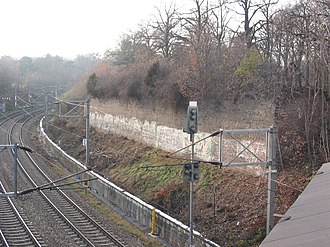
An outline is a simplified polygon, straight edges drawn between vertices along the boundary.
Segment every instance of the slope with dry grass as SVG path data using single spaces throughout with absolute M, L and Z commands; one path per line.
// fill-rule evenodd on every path
M 257 246 L 265 235 L 267 196 L 267 178 L 257 176 L 240 169 L 219 169 L 203 163 L 201 169 L 201 178 L 196 184 L 194 212 L 194 221 L 196 228 L 208 238 L 224 246 Z M 173 160 L 163 158 L 164 151 L 158 150 L 125 138 L 93 129 L 92 133 L 91 162 L 93 168 L 110 180 L 149 203 L 187 224 L 189 216 L 189 184 L 183 180 L 180 166 L 168 168 L 146 169 L 145 166 L 150 166 L 173 163 Z M 307 170 L 291 167 L 280 172 L 277 179 L 277 213 L 284 213 L 307 183 L 311 172 Z M 61 145 L 69 154 L 84 161 L 84 148 L 81 144 L 84 133 L 84 127 L 71 120 L 55 119 L 51 125 L 50 130 L 50 136 L 56 141 L 60 141 Z

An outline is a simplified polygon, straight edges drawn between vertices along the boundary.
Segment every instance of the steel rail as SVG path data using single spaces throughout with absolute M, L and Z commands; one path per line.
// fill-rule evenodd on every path
M 39 246 L 40 247 L 42 246 L 38 239 L 35 236 L 31 230 L 26 223 L 14 204 L 12 199 L 9 197 L 2 197 L 1 200 L 1 204 L 5 203 L 10 207 L 10 211 L 14 213 L 14 215 L 15 219 L 11 216 L 11 221 L 8 225 L 4 226 L 3 227 L 1 236 L 2 236 L 4 242 L 8 244 L 6 246 L 18 244 L 16 243 L 19 242 L 20 246 L 28 246 L 32 244 L 35 246 Z M 9 226 L 10 228 L 10 235 L 15 235 L 14 239 L 10 239 L 6 233 L 6 228 L 8 229 Z M 2 191 L 6 192 L 6 191 L 2 183 L 0 181 L 0 187 Z M 23 228 L 26 235 L 25 235 L 21 232 L 22 228 Z M 1 221 L 0 226 L 5 223 L 6 222 L 2 222 Z M 6 212 L 7 216 L 11 212 Z M 19 234 L 15 234 L 15 232 L 19 232 Z M 13 219 L 14 220 L 16 220 L 14 223 Z M 28 237 L 28 239 L 25 238 Z
M 39 193 L 51 208 L 64 220 L 67 225 L 69 225 L 72 230 L 81 238 L 84 242 L 90 246 L 94 246 L 80 231 L 59 209 L 50 199 L 43 191 L 40 191 Z M 25 176 L 34 187 L 38 186 L 33 179 L 26 170 L 22 164 L 19 159 L 17 161 L 18 165 Z M 13 135 L 13 131 L 15 126 L 19 120 L 17 120 L 11 127 L 9 132 L 8 135 L 8 140 L 9 144 L 13 144 L 11 139 Z M 21 140 L 21 136 L 23 129 L 24 124 L 28 121 L 28 117 L 24 122 L 21 127 L 20 136 L 20 142 Z M 37 167 L 40 169 L 38 166 Z
M 100 239 L 105 237 L 115 244 L 117 246 L 124 247 L 124 245 L 115 237 L 105 229 L 85 212 L 68 196 L 61 190 L 57 189 L 58 190 L 53 191 L 53 195 L 56 191 L 69 205 L 65 207 L 73 208 L 79 216 L 79 217 L 84 217 L 95 230 L 94 233 L 101 232 L 102 234 L 98 237 L 91 239 L 93 234 L 88 234 L 87 230 L 85 234 L 83 229 L 79 229 L 72 220 L 69 220 L 70 216 L 66 216 L 66 214 L 61 212 L 61 210 L 53 203 L 51 198 L 43 191 L 40 191 L 40 193 L 48 202 L 51 206 L 67 223 L 83 240 L 86 243 L 90 246 L 98 246 Z M 49 184 L 52 181 L 47 175 L 40 167 L 37 163 L 29 153 L 25 152 L 26 155 L 33 165 Z M 36 183 L 28 173 L 21 163 L 19 161 L 19 165 L 26 176 L 30 181 L 35 188 L 37 185 Z M 20 131 L 20 136 L 19 136 L 21 144 L 24 145 L 23 136 L 23 132 L 25 124 L 29 121 L 28 117 L 22 124 Z M 12 126 L 11 133 L 13 130 L 14 126 Z M 57 184 L 52 184 L 55 186 Z M 85 235 L 90 235 L 89 237 Z M 82 220 L 79 221 L 82 222 Z
M 42 245 L 30 228 L 27 224 L 15 205 L 12 198 L 8 197 L 1 197 L 1 210 L 2 218 L 6 213 L 6 217 L 1 220 L 0 225 L 0 237 L 3 245 L 7 246 L 19 244 L 21 246 L 42 246 Z M 6 122 L 12 120 L 16 117 L 22 115 L 22 111 L 16 111 L 9 114 L 1 116 L 1 120 L 0 125 L 2 125 Z M 5 187 L 0 180 L 0 189 L 3 193 L 7 193 Z M 7 220 L 10 219 L 10 222 Z M 17 232 L 17 234 L 14 233 Z
M 0 229 L 0 238 L 3 246 L 5 247 L 9 247 L 9 245 L 2 231 Z

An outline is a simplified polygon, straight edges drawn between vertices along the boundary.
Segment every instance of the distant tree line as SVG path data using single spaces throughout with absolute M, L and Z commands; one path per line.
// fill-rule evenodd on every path
M 74 60 L 70 60 L 57 56 L 46 55 L 45 57 L 38 57 L 34 58 L 26 56 L 19 59 L 15 59 L 8 56 L 4 56 L 0 58 L 0 96 L 9 96 L 13 95 L 14 91 L 25 92 L 36 87 L 41 87 L 61 85 L 72 85 L 84 75 L 90 71 L 98 63 L 99 59 L 93 55 L 77 56 Z
M 193 7 L 185 12 L 179 11 L 175 4 L 156 9 L 154 18 L 141 24 L 138 29 L 122 36 L 117 48 L 107 50 L 104 57 L 88 80 L 86 89 L 91 96 L 101 99 L 115 98 L 125 100 L 134 100 L 144 104 L 157 104 L 178 109 L 186 106 L 186 102 L 191 99 L 202 101 L 220 107 L 224 101 L 242 102 L 246 99 L 256 99 L 263 98 L 275 102 L 284 91 L 288 93 L 281 101 L 301 95 L 305 100 L 301 108 L 304 121 L 303 132 L 309 157 L 321 152 L 325 160 L 329 160 L 329 129 L 330 57 L 330 4 L 328 0 L 301 0 L 293 5 L 288 5 L 279 9 L 277 0 L 192 0 Z M 314 152 L 317 145 L 318 152 Z

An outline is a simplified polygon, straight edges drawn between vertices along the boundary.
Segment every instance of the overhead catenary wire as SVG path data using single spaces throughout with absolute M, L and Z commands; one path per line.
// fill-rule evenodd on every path
M 245 181 L 244 181 L 245 183 L 247 182 Z
M 140 129 L 135 127 L 131 128 L 134 129 L 138 130 L 145 136 L 154 137 L 151 134 Z M 74 106 L 77 106 L 84 107 L 84 105 L 75 103 L 69 101 L 69 105 L 70 104 Z M 93 106 L 89 106 L 92 108 L 96 109 L 100 112 L 104 113 L 105 114 L 109 114 Z M 66 103 L 66 101 L 60 99 L 53 96 L 54 99 L 55 97 L 55 99 L 60 101 L 64 103 Z M 97 145 L 99 144 L 95 142 L 95 143 L 91 140 L 90 139 L 90 143 L 93 143 Z M 115 149 L 112 149 L 112 151 L 117 152 Z M 124 121 L 120 120 L 120 122 L 125 123 Z M 72 134 L 74 133 L 72 133 L 67 131 L 67 133 Z M 52 125 L 50 125 L 54 127 L 56 126 Z M 136 158 L 135 156 L 131 158 Z
M 52 97 L 57 100 L 58 100 L 59 103 L 62 103 L 60 102 L 70 105 L 79 107 L 78 106 L 84 107 L 84 105 L 80 104 L 74 103 L 74 101 L 68 101 L 62 100 L 53 96 Z M 153 137 L 150 133 L 142 130 L 138 128 L 133 126 L 132 129 L 134 129 L 138 130 L 145 136 Z M 96 107 L 91 105 L 90 107 L 93 109 L 95 109 L 100 112 L 104 114 L 108 114 L 109 113 L 105 112 L 102 110 Z M 119 121 L 122 123 L 126 123 L 120 119 Z
M 114 149 L 110 147 L 107 148 L 111 150 L 111 151 L 115 153 L 124 155 L 125 157 L 133 159 L 139 161 L 137 160 L 142 160 L 142 158 L 137 158 L 137 156 L 133 156 L 125 153 L 124 154 L 121 152 Z M 61 128 L 60 127 L 49 124 L 49 125 L 54 127 L 64 132 L 76 137 L 80 139 L 81 137 L 81 136 L 65 129 Z M 5 132 L 12 136 L 17 142 L 20 142 L 20 140 L 14 136 L 10 134 L 7 130 L 0 126 L 1 129 Z M 98 143 L 99 142 L 90 141 L 96 146 L 103 147 L 103 145 Z M 30 129 L 23 128 L 25 131 L 31 134 L 33 134 L 35 133 L 29 130 Z M 1 113 L 0 114 L 3 115 L 8 120 L 13 121 L 12 119 L 8 118 L 5 114 Z M 39 154 L 43 159 L 44 157 L 38 153 L 35 154 Z M 31 115 L 33 114 L 28 114 Z
M 221 131 L 219 130 L 220 131 L 216 131 L 209 135 L 197 141 L 196 141 L 192 144 L 186 145 L 186 146 L 179 149 L 174 152 L 170 153 L 170 154 L 165 156 L 165 157 L 169 157 L 173 156 L 173 155 L 178 153 L 185 149 L 186 149 L 203 141 L 211 137 L 213 137 L 219 134 L 220 134 Z
M 145 131 L 144 130 L 140 128 L 135 126 L 131 126 L 130 128 L 137 131 L 142 135 L 145 137 L 152 138 L 153 140 L 154 136 L 149 132 Z M 76 106 L 84 107 L 84 105 L 76 103 L 73 103 L 76 101 L 72 101 L 72 103 L 69 99 L 68 103 L 64 100 L 62 100 L 53 96 L 52 97 L 60 102 L 66 103 L 71 105 Z M 220 132 L 221 131 L 216 131 L 211 134 L 195 142 L 194 146 L 195 145 L 199 143 L 208 138 L 213 137 L 219 134 Z M 95 110 L 103 114 L 110 114 L 97 107 L 90 105 L 90 108 Z M 180 150 L 175 152 L 176 153 L 180 152 L 180 151 L 188 148 L 192 145 L 191 144 L 187 146 L 186 146 Z M 125 120 L 124 122 L 121 118 L 117 121 L 123 124 L 126 124 Z M 158 140 L 161 140 L 166 141 L 166 139 L 162 137 L 158 136 Z M 173 155 L 175 154 L 170 154 Z
M 250 183 L 243 179 L 237 179 L 240 181 L 246 184 L 249 184 L 255 186 L 257 185 L 255 183 Z M 265 199 L 260 198 L 260 200 L 264 202 L 265 204 Z M 260 183 L 259 186 L 257 186 L 257 189 L 261 188 Z M 287 185 L 286 186 L 286 187 L 291 188 L 291 186 Z M 282 185 L 285 183 L 281 183 Z M 299 191 L 299 190 L 300 189 L 296 190 Z M 264 173 L 263 175 L 265 175 Z M 277 182 L 276 180 L 275 182 Z M 301 190 L 300 191 L 301 193 Z
M 276 184 L 278 184 L 299 192 L 303 192 L 301 190 L 297 188 L 279 181 L 275 180 Z M 80 136 L 62 128 L 52 125 L 50 125 L 56 127 L 56 128 L 69 134 L 80 138 Z M 124 156 L 134 159 L 138 161 L 146 161 L 142 158 L 138 158 L 135 156 L 130 155 L 125 153 Z M 109 146 L 109 150 L 118 154 L 124 155 L 123 154 L 123 153 L 114 149 L 110 147 Z M 91 141 L 94 145 L 102 147 L 102 144 L 101 144 L 97 142 Z M 44 158 L 41 154 L 37 153 L 36 154 L 38 155 L 49 162 L 48 160 Z M 33 134 L 33 132 L 27 129 L 24 130 L 27 131 L 27 132 Z M 251 175 L 255 176 L 257 174 L 250 172 Z M 23 112 L 25 112 L 29 115 L 33 115 L 32 114 L 26 111 Z M 82 106 L 82 105 L 72 103 L 73 105 Z M 157 159 L 155 158 L 151 159 L 149 160 L 151 161 Z M 0 126 L 0 128 L 7 132 L 7 131 Z M 5 118 L 6 116 L 6 115 L 2 113 L 1 113 Z M 210 135 L 216 135 L 214 134 L 218 132 L 215 132 Z M 265 176 L 265 174 L 264 174 L 260 176 Z M 16 139 L 18 139 L 14 137 L 14 136 L 12 137 Z M 98 109 L 95 107 L 94 107 L 94 108 Z M 240 168 L 236 169 L 239 170 L 239 169 Z M 244 168 L 240 169 L 243 170 L 243 169 Z M 246 170 L 243 171 L 246 172 Z
M 163 157 L 168 158 L 175 158 L 177 157 L 170 157 L 177 153 L 192 146 L 192 144 L 190 144 L 173 152 L 168 155 L 164 155 Z M 195 145 L 200 142 L 203 141 L 208 138 L 213 137 L 219 134 L 220 134 L 221 130 L 217 131 L 216 131 L 194 143 L 194 145 Z M 276 180 L 271 180 L 278 184 L 290 188 L 299 192 L 303 192 L 300 189 L 293 187 L 289 185 Z M 215 165 L 219 165 L 219 162 L 207 161 L 205 161 L 201 160 L 201 162 L 209 163 Z M 90 107 L 93 108 L 102 113 L 107 114 L 109 113 L 105 112 L 97 107 L 93 106 Z M 134 156 L 126 155 L 131 158 L 137 158 Z M 144 133 L 142 134 L 146 134 L 150 135 L 150 133 L 142 131 Z M 136 127 L 134 128 L 138 130 L 141 132 L 141 129 Z M 82 105 L 71 103 L 76 106 L 80 106 Z M 177 159 L 186 160 L 183 158 L 177 158 Z M 118 153 L 120 153 L 119 151 L 113 150 L 114 151 Z M 123 123 L 126 123 L 122 121 L 120 121 Z M 265 176 L 266 176 L 266 174 L 262 175 Z M 186 159 L 189 160 L 191 159 Z
M 301 190 L 297 188 L 293 187 L 290 185 L 283 183 L 279 181 L 275 180 L 276 183 L 280 185 L 285 186 L 294 190 L 301 192 Z M 64 129 L 56 126 L 53 126 L 61 130 L 66 132 L 67 133 L 75 136 L 80 138 L 80 136 Z M 125 153 L 124 156 L 131 158 L 136 160 L 136 159 L 136 156 L 133 156 Z M 114 149 L 110 148 L 110 150 L 116 153 L 122 154 L 122 152 L 120 152 Z M 101 146 L 103 145 L 96 142 L 91 141 L 91 143 L 92 143 L 98 146 L 98 145 Z M 215 132 L 210 135 L 210 136 L 218 134 L 219 133 Z M 29 115 L 33 115 L 32 114 L 26 111 L 23 112 L 25 112 Z M 73 105 L 82 106 L 82 105 L 72 103 Z M 32 134 L 34 134 L 31 131 L 27 130 L 26 131 L 28 132 Z M 2 115 L 6 117 L 5 114 L 1 113 Z M 142 158 L 138 159 L 137 159 L 142 161 Z M 151 160 L 152 162 L 152 159 Z
M 52 126 L 71 135 L 75 136 L 79 138 L 81 138 L 80 136 L 74 133 L 62 128 L 50 124 L 50 126 Z M 125 153 L 124 156 L 137 160 L 142 160 L 142 158 L 138 159 L 136 159 L 136 156 L 133 156 Z M 123 154 L 123 153 L 114 149 L 109 148 L 111 149 L 110 150 L 116 153 Z M 90 141 L 96 145 L 101 147 L 103 145 L 96 142 Z M 28 132 L 32 134 L 33 134 L 32 132 L 26 129 L 24 129 Z M 209 136 L 216 135 L 216 131 L 215 133 L 213 133 Z M 151 162 L 154 159 L 150 159 Z M 205 162 L 211 163 L 213 162 L 209 162 L 207 161 Z M 217 164 L 215 165 L 218 165 L 218 163 L 216 162 Z M 174 158 L 176 157 L 171 157 Z M 182 159 L 184 158 L 179 158 Z M 42 155 L 41 157 L 43 157 Z M 204 162 L 203 160 L 202 162 Z
M 82 173 L 84 173 L 92 169 L 90 168 L 87 169 L 80 172 L 75 173 L 59 179 L 52 181 L 49 183 L 39 186 L 30 188 L 23 191 L 18 194 L 22 194 L 21 195 L 33 192 L 33 191 L 47 189 L 55 189 L 59 187 L 68 186 L 76 184 L 81 184 L 82 182 L 95 180 L 98 178 L 90 178 L 69 183 L 67 183 L 59 185 L 55 185 L 56 182 L 62 181 Z M 59 167 L 50 161 L 42 155 L 36 152 L 27 146 L 17 145 L 17 147 L 27 152 L 34 153 L 43 159 L 46 163 L 50 163 L 54 166 Z M 20 140 L 16 137 L 9 131 L 8 131 L 1 126 L 0 125 L 0 129 L 2 129 L 6 134 L 12 138 L 18 140 L 20 143 Z M 28 130 L 29 129 L 23 128 L 21 129 L 25 130 L 29 133 L 33 133 Z M 11 119 L 6 117 L 8 121 L 10 119 L 13 123 L 17 123 L 15 121 Z M 68 188 L 66 189 L 70 189 L 72 188 Z
M 192 146 L 191 144 L 169 155 L 165 155 L 162 157 L 166 158 L 179 159 L 184 160 L 188 160 L 188 159 L 172 157 L 172 156 L 180 151 L 188 148 Z M 195 142 L 194 145 L 195 145 L 207 139 L 208 138 L 213 137 L 219 134 L 220 132 L 221 131 L 216 131 L 211 134 Z M 196 161 L 207 163 L 214 165 L 220 166 L 220 168 L 222 164 L 219 162 L 215 161 L 197 160 Z M 48 125 L 58 129 L 60 129 L 64 131 L 69 134 L 73 134 L 72 132 L 68 131 L 51 124 L 48 124 Z M 128 157 L 125 153 L 126 157 L 136 159 L 136 156 L 134 156 Z M 112 149 L 113 152 L 119 153 L 119 151 Z M 83 106 L 79 104 L 74 104 L 72 105 L 79 106 Z M 78 135 L 75 135 L 79 138 L 82 138 Z M 142 131 L 138 128 L 135 128 L 140 131 Z M 147 132 L 145 133 L 148 133 L 151 137 L 151 134 Z M 96 143 L 94 144 L 98 145 L 100 144 Z M 93 143 L 93 141 L 89 141 L 92 143 Z M 105 111 L 104 113 L 106 114 Z

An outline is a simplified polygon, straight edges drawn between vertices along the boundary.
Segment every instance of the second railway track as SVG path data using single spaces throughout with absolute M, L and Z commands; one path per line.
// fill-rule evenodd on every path
M 59 228 L 66 234 L 61 243 L 67 246 L 125 246 L 121 241 L 92 218 L 68 196 L 61 189 L 55 189 L 53 190 L 37 191 L 30 194 L 33 194 L 34 201 L 38 200 L 38 205 Z M 19 164 L 20 168 L 19 177 L 20 184 L 24 183 L 24 187 L 35 188 L 44 184 L 51 184 L 51 180 L 30 154 L 20 151 L 19 156 Z M 20 117 L 15 117 L 15 120 L 9 129 L 7 138 L 9 143 L 20 142 L 21 145 L 24 145 L 23 135 L 23 131 L 26 127 L 26 125 L 32 116 L 30 117 L 26 116 Z M 65 239 L 69 239 L 67 243 Z M 23 195 L 22 197 L 28 197 Z

